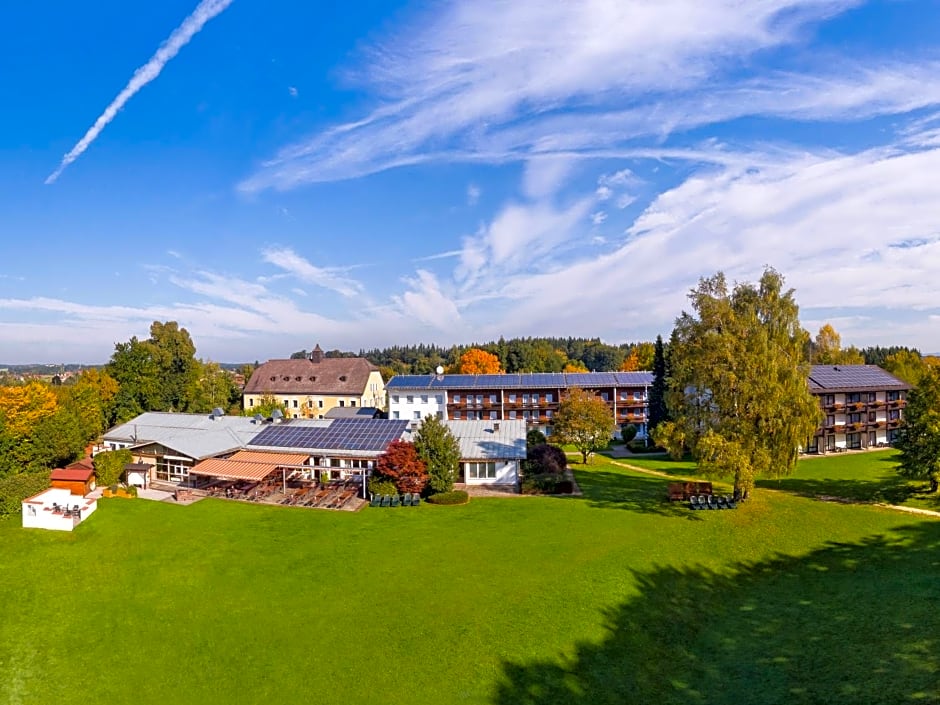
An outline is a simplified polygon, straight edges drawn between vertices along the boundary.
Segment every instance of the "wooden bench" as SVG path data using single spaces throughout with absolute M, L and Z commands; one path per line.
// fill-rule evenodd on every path
M 668 486 L 668 491 L 669 501 L 685 501 L 694 496 L 704 495 L 708 496 L 713 494 L 712 482 L 699 482 L 689 481 L 687 482 L 671 482 Z

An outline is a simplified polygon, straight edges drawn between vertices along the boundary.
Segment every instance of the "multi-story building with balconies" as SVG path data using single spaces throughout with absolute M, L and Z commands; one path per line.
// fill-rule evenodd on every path
M 528 426 L 550 432 L 553 418 L 565 394 L 573 387 L 588 390 L 608 404 L 618 425 L 633 423 L 638 430 L 637 438 L 646 438 L 648 395 L 653 377 L 652 372 L 603 372 L 599 373 L 541 373 L 474 375 L 454 374 L 432 375 L 403 375 L 393 377 L 387 384 L 389 418 L 416 421 L 428 415 L 450 420 L 525 420 Z
M 872 365 L 814 365 L 811 370 L 809 382 L 811 392 L 818 397 L 824 415 L 823 422 L 803 449 L 808 453 L 821 453 L 842 450 L 854 450 L 891 445 L 896 438 L 901 423 L 907 393 L 912 387 L 879 367 Z

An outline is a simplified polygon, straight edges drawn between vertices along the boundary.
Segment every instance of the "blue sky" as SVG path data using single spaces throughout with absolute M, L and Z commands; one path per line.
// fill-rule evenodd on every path
M 832 322 L 848 345 L 904 344 L 940 351 L 940 9 L 934 0 L 690 0 L 498 1 L 313 3 L 212 0 L 133 5 L 102 0 L 94 3 L 13 3 L 0 9 L 0 231 L 0 363 L 106 362 L 117 342 L 147 337 L 152 320 L 175 320 L 191 332 L 201 358 L 227 362 L 263 360 L 314 346 L 349 349 L 420 342 L 454 343 L 527 335 L 597 335 L 612 343 L 667 335 L 697 279 L 721 269 L 733 280 L 755 280 L 765 265 L 775 266 L 795 289 L 806 328 Z

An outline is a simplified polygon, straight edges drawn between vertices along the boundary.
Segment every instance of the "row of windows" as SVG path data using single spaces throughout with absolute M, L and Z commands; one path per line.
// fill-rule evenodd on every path
M 862 403 L 871 403 L 877 400 L 877 392 L 854 392 L 845 394 L 845 404 Z M 886 398 L 888 402 L 902 400 L 902 392 L 898 390 L 886 391 Z M 827 406 L 836 404 L 836 394 L 828 394 L 822 396 L 823 404 Z
M 430 398 L 429 395 L 424 394 L 417 397 L 420 401 L 420 403 L 425 404 L 429 403 Z M 416 395 L 405 395 L 405 402 L 409 404 L 415 403 Z M 435 402 L 438 404 L 443 404 L 444 400 L 443 395 L 435 395 Z M 400 395 L 392 395 L 390 400 L 394 403 L 400 403 Z
M 509 393 L 505 394 L 507 403 L 511 404 L 520 403 L 525 404 L 554 403 L 554 394 L 549 392 L 542 395 L 535 393 Z M 463 402 L 467 404 L 483 404 L 485 397 L 491 405 L 499 403 L 499 395 L 495 393 L 485 395 L 479 394 L 475 395 L 471 394 L 465 395 L 454 393 L 451 398 L 452 403 L 459 404 Z M 635 401 L 642 402 L 646 400 L 642 392 L 634 392 L 620 391 L 618 400 L 625 401 Z M 423 405 L 429 403 L 430 395 L 424 394 L 422 395 L 408 395 L 404 397 L 405 403 L 412 404 L 418 399 Z M 439 405 L 444 403 L 444 395 L 435 395 L 434 400 Z M 401 395 L 391 395 L 391 401 L 395 404 L 400 403 Z M 609 401 L 610 396 L 608 392 L 603 392 L 600 397 L 605 401 Z
M 480 462 L 468 462 L 464 463 L 464 467 L 467 479 L 496 479 L 496 462 Z
M 299 401 L 296 399 L 284 399 L 283 402 L 285 407 L 290 408 L 299 408 Z M 316 401 L 316 408 L 324 409 L 324 401 L 321 399 Z M 308 408 L 314 408 L 315 402 L 312 400 L 308 400 L 304 406 Z M 357 399 L 349 399 L 349 407 L 357 407 Z M 339 407 L 346 407 L 346 401 L 344 398 L 337 401 Z M 249 408 L 254 406 L 255 398 L 248 398 L 248 404 Z

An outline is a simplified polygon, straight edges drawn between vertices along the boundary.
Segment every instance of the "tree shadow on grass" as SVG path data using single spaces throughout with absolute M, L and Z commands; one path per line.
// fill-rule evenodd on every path
M 507 660 L 492 701 L 498 705 L 594 705 L 626 703 L 748 705 L 775 704 L 940 702 L 940 593 L 935 589 L 940 577 L 940 522 L 926 522 L 901 529 L 891 537 L 878 536 L 853 544 L 830 544 L 804 557 L 783 556 L 766 562 L 737 564 L 731 572 L 719 574 L 700 567 L 658 569 L 647 573 L 635 573 L 639 595 L 609 612 L 606 636 L 599 642 L 577 643 L 573 655 L 526 663 Z
M 792 477 L 777 479 L 762 479 L 755 482 L 758 488 L 774 489 L 811 497 L 837 497 L 862 502 L 874 502 L 894 504 L 900 504 L 921 493 L 921 488 L 896 475 L 875 479 L 817 478 L 806 478 Z
M 668 497 L 668 489 L 669 479 L 658 477 L 591 469 L 593 470 L 575 470 L 575 475 L 582 494 L 581 498 L 571 498 L 587 501 L 594 507 L 603 508 L 623 509 L 641 513 L 671 516 L 696 520 L 700 519 L 699 512 L 691 510 L 686 502 L 669 502 Z

